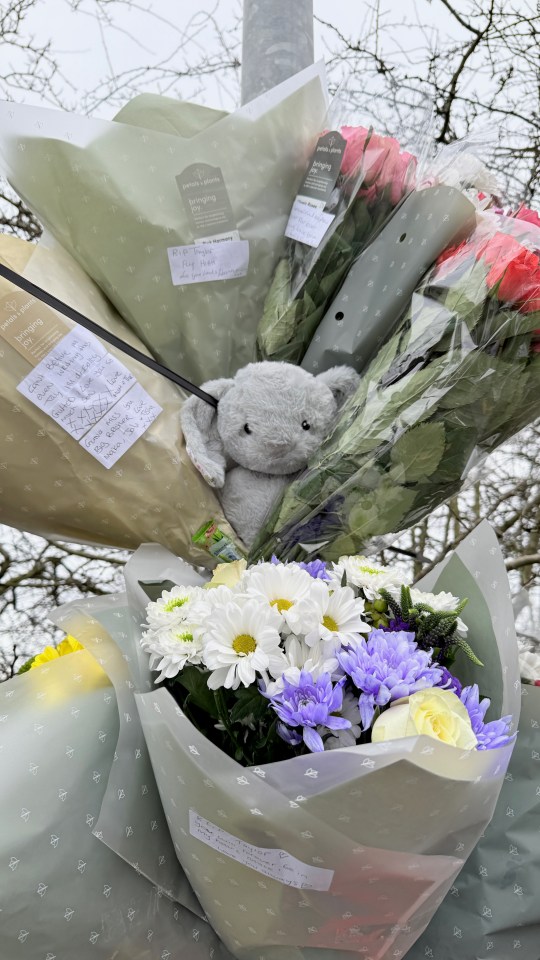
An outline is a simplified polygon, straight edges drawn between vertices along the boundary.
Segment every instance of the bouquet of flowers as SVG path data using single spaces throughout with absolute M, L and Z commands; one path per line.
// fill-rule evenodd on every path
M 425 733 L 466 749 L 489 749 L 509 743 L 510 717 L 483 723 L 490 700 L 479 700 L 478 685 L 464 686 L 448 671 L 460 649 L 478 666 L 482 666 L 466 639 L 467 629 L 460 615 L 467 603 L 447 593 L 428 594 L 406 584 L 398 571 L 376 565 L 366 557 L 344 557 L 329 567 L 322 561 L 286 564 L 273 560 L 247 567 L 245 560 L 218 566 L 206 588 L 175 586 L 149 605 L 142 647 L 151 654 L 151 665 L 160 672 L 156 682 L 165 681 L 188 718 L 213 742 L 243 765 L 254 765 L 327 750 Z
M 186 395 L 175 386 L 112 346 L 106 351 L 101 341 L 38 300 L 0 278 L 0 399 L 2 486 L 0 522 L 44 536 L 135 549 L 142 540 L 157 540 L 190 561 L 211 568 L 216 556 L 241 556 L 233 531 L 226 520 L 219 502 L 186 454 L 179 418 Z M 141 352 L 147 352 L 143 344 L 126 326 L 99 288 L 61 246 L 47 238 L 36 245 L 7 235 L 0 236 L 0 262 L 41 286 Z M 52 358 L 63 350 L 63 370 L 51 372 Z M 194 543 L 193 536 L 200 529 L 214 532 Z M 114 377 L 121 381 L 123 390 L 114 392 Z M 80 344 L 85 350 L 85 364 L 80 364 Z M 103 374 L 103 360 L 108 362 L 108 380 Z
M 398 324 L 365 371 L 361 385 L 342 412 L 338 424 L 310 466 L 289 488 L 271 515 L 251 556 L 255 558 L 273 549 L 282 559 L 301 558 L 316 549 L 327 558 L 337 559 L 342 553 L 362 549 L 370 538 L 403 530 L 420 520 L 460 489 L 471 467 L 540 415 L 540 231 L 526 210 L 513 217 L 484 213 L 470 237 L 456 248 L 447 249 L 417 287 Z
M 9 102 L 0 102 L 0 162 L 3 174 L 49 230 L 110 299 L 124 321 L 157 359 L 197 384 L 221 376 L 230 376 L 254 357 L 257 325 L 267 289 L 282 250 L 284 227 L 304 169 L 327 109 L 325 69 L 319 64 L 310 67 L 231 114 L 161 96 L 140 95 L 127 104 L 113 122 Z
M 153 594 L 144 628 L 131 637 L 157 673 L 161 688 L 135 697 L 175 850 L 212 926 L 235 956 L 252 957 L 296 947 L 308 958 L 316 948 L 343 949 L 381 959 L 407 950 L 427 924 L 491 816 L 511 753 L 517 712 L 517 657 L 503 563 L 494 536 L 486 524 L 425 582 L 410 588 L 396 570 L 379 568 L 363 558 L 349 556 L 334 566 L 267 563 L 249 567 L 228 564 L 207 586 L 158 549 L 130 560 L 126 572 L 134 624 L 141 608 L 141 588 Z M 82 608 L 64 623 L 79 636 L 88 613 Z M 492 700 L 489 716 L 479 686 Z M 100 599 L 95 601 L 92 615 L 99 618 Z
M 402 200 L 415 187 L 416 156 L 402 149 L 395 138 L 378 134 L 372 127 L 340 126 L 321 135 L 294 203 L 286 230 L 288 249 L 278 265 L 266 299 L 258 331 L 258 351 L 261 359 L 300 362 L 333 296 L 358 256 Z M 326 123 L 333 128 L 332 109 Z

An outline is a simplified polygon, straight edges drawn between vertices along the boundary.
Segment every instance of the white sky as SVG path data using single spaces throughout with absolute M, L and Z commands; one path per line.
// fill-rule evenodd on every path
M 224 30 L 231 30 L 241 16 L 242 0 L 114 0 L 106 5 L 111 23 L 106 27 L 96 21 L 94 0 L 38 0 L 37 7 L 27 19 L 28 28 L 40 43 L 50 39 L 53 53 L 57 54 L 64 77 L 57 83 L 63 102 L 69 109 L 82 110 L 84 93 L 94 88 L 106 77 L 128 69 L 150 68 L 139 81 L 138 88 L 196 99 L 212 106 L 230 109 L 238 104 L 239 90 L 237 82 L 207 78 L 197 81 L 184 80 L 169 89 L 162 81 L 158 86 L 153 69 L 162 61 L 178 69 L 183 57 L 176 50 L 187 32 L 192 41 L 183 48 L 191 64 L 198 62 L 205 51 L 216 52 L 218 44 L 214 28 L 203 25 L 204 13 L 213 10 L 217 24 Z M 455 30 L 451 17 L 440 2 L 423 0 L 381 0 L 380 7 L 383 22 L 401 21 L 405 16 L 424 25 L 431 32 Z M 332 22 L 347 36 L 358 36 L 366 17 L 371 18 L 375 0 L 314 0 L 314 13 L 321 18 Z M 323 57 L 327 51 L 328 32 L 316 25 L 316 58 Z M 109 119 L 119 108 L 105 103 L 91 109 L 94 114 Z M 16 92 L 12 94 L 15 99 L 36 103 L 41 102 L 37 95 Z M 425 43 L 419 28 L 406 41 L 409 47 Z M 396 34 L 396 45 L 401 38 Z

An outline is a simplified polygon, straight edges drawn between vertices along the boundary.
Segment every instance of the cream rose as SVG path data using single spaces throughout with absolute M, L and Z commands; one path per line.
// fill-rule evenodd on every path
M 401 700 L 380 715 L 375 722 L 372 729 L 372 742 L 378 742 L 418 735 L 426 735 L 462 749 L 474 749 L 477 744 L 477 739 L 473 731 L 469 715 L 466 708 L 454 692 L 433 687 L 414 693 L 405 700 Z
M 223 585 L 231 589 L 235 587 L 241 579 L 247 567 L 247 561 L 243 559 L 231 562 L 218 564 L 213 573 L 212 579 L 205 586 L 206 589 L 213 588 Z

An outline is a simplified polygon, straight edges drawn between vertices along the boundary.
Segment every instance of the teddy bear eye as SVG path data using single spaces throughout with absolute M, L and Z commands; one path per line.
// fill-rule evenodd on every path
M 245 433 L 249 435 L 253 434 L 252 433 L 252 431 L 248 423 L 246 423 L 243 428 Z
M 310 429 L 310 423 L 306 420 L 305 419 L 302 423 L 302 429 L 307 431 L 308 430 Z

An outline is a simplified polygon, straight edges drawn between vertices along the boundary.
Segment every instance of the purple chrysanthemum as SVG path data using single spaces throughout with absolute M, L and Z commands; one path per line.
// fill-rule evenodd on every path
M 510 735 L 509 731 L 512 721 L 512 716 L 507 716 L 497 720 L 484 723 L 484 718 L 491 701 L 487 697 L 480 700 L 478 684 L 463 687 L 460 697 L 469 714 L 473 731 L 477 738 L 477 750 L 492 749 L 506 745 L 515 739 L 516 734 Z
M 337 655 L 339 664 L 360 691 L 359 706 L 362 725 L 365 730 L 370 727 L 376 707 L 385 705 L 423 689 L 437 685 L 441 676 L 441 668 L 432 664 L 431 651 L 418 650 L 413 633 L 401 632 L 391 633 L 378 629 L 371 632 L 366 641 L 362 640 L 354 647 L 348 647 Z
M 462 691 L 462 685 L 458 678 L 453 675 L 446 667 L 442 666 L 440 667 L 442 675 L 441 679 L 437 685 L 443 689 L 449 690 L 455 693 L 459 697 L 461 697 Z
M 324 726 L 330 729 L 345 729 L 351 726 L 350 720 L 333 715 L 341 710 L 343 694 L 342 689 L 344 679 L 333 685 L 329 674 L 323 674 L 315 681 L 310 672 L 301 670 L 297 684 L 284 679 L 284 689 L 269 701 L 282 723 L 278 725 L 279 735 L 290 744 L 299 743 L 301 738 L 311 752 L 319 752 L 324 749 L 323 742 L 315 727 Z M 295 731 L 289 728 L 302 727 L 302 737 Z

